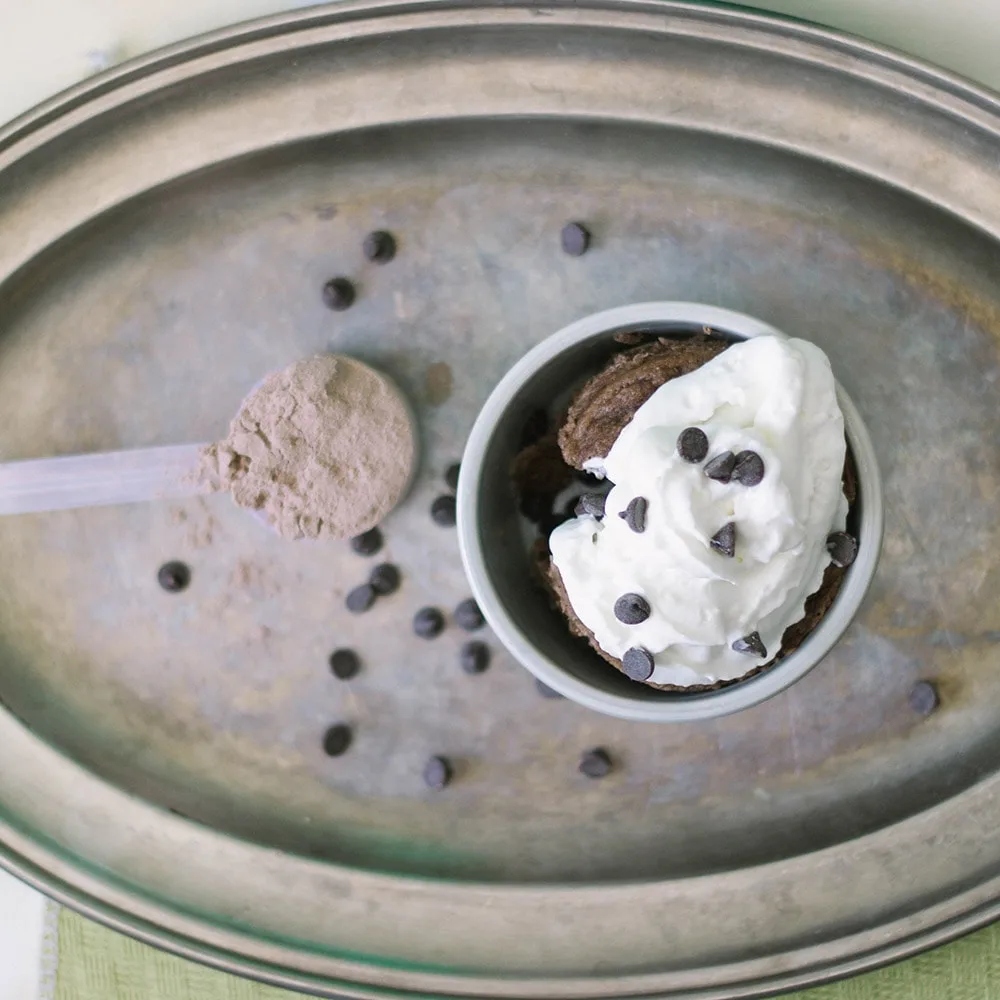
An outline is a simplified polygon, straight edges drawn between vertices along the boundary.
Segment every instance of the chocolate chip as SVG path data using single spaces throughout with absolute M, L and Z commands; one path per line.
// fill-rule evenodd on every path
M 940 706 L 940 697 L 936 687 L 931 681 L 919 681 L 911 688 L 908 698 L 911 707 L 917 714 L 927 717 Z
M 399 570 L 394 564 L 384 563 L 374 567 L 370 577 L 369 582 L 377 596 L 387 596 L 393 593 L 399 588 L 401 577 Z
M 643 622 L 649 618 L 651 611 L 648 601 L 640 595 L 635 593 L 627 593 L 618 598 L 614 606 L 615 617 L 624 624 L 635 625 Z
M 329 665 L 334 676 L 341 680 L 348 680 L 357 675 L 361 667 L 361 662 L 357 653 L 353 649 L 342 648 L 334 651 L 329 658 Z
M 767 651 L 759 634 L 756 630 L 747 635 L 734 641 L 731 648 L 736 652 L 762 658 L 767 656 Z
M 729 557 L 735 557 L 736 533 L 736 527 L 734 522 L 729 522 L 713 535 L 709 543 L 711 548 L 723 555 Z
M 176 593 L 182 591 L 189 585 L 191 577 L 190 569 L 185 563 L 178 561 L 171 561 L 162 565 L 157 572 L 157 581 L 163 590 L 170 593 Z
M 599 519 L 603 518 L 605 514 L 606 495 L 597 493 L 585 493 L 578 500 L 575 507 L 575 513 L 578 515 L 587 515 Z
M 450 465 L 445 472 L 444 476 L 444 480 L 447 486 L 453 491 L 457 490 L 460 471 L 460 463 L 457 462 Z
M 426 607 L 419 610 L 415 615 L 413 621 L 413 628 L 415 633 L 422 638 L 434 638 L 442 632 L 445 624 L 444 617 L 438 609 L 431 607 Z
M 485 619 L 476 601 L 471 597 L 457 604 L 453 614 L 455 622 L 462 630 L 469 632 L 475 631 L 485 626 Z
M 701 462 L 706 456 L 709 448 L 709 441 L 704 431 L 696 427 L 688 427 L 682 431 L 677 440 L 677 449 L 681 457 L 686 461 L 693 463 Z
M 323 286 L 322 293 L 323 302 L 330 309 L 336 311 L 343 311 L 349 308 L 355 300 L 356 294 L 354 285 L 350 280 L 344 277 L 336 277 L 331 279 Z
M 625 511 L 620 512 L 619 516 L 625 521 L 630 529 L 636 533 L 641 533 L 645 532 L 646 522 L 647 500 L 643 497 L 635 497 L 628 504 Z
M 345 602 L 347 609 L 353 613 L 358 614 L 363 613 L 370 609 L 374 602 L 376 597 L 376 593 L 373 587 L 369 584 L 363 584 L 351 590 L 347 595 Z
M 595 748 L 585 752 L 580 759 L 579 771 L 590 779 L 599 779 L 607 776 L 612 771 L 612 761 L 606 750 L 602 748 Z
M 396 251 L 396 245 L 395 240 L 391 233 L 381 230 L 370 232 L 364 239 L 362 249 L 366 259 L 373 262 L 386 263 L 394 258 Z
M 856 558 L 857 550 L 857 543 L 854 537 L 844 532 L 834 532 L 827 537 L 826 546 L 831 558 L 833 565 L 839 568 L 844 568 L 851 565 Z
M 537 692 L 542 697 L 550 700 L 563 699 L 564 696 L 559 692 L 553 689 L 537 678 L 535 684 Z
M 652 675 L 654 668 L 654 660 L 652 655 L 645 649 L 641 647 L 634 647 L 627 650 L 622 659 L 624 672 L 630 679 L 642 682 L 648 680 Z
M 360 535 L 350 538 L 350 546 L 353 552 L 365 556 L 370 556 L 379 552 L 383 545 L 383 537 L 379 529 L 376 527 Z
M 460 662 L 463 671 L 468 674 L 478 674 L 483 672 L 488 668 L 490 660 L 490 650 L 486 644 L 478 640 L 474 640 L 463 644 L 460 653 Z
M 579 222 L 572 222 L 565 225 L 561 232 L 561 245 L 564 252 L 571 256 L 578 257 L 583 255 L 588 250 L 591 236 L 587 228 Z
M 540 408 L 532 411 L 523 425 L 519 448 L 523 449 L 537 442 L 547 433 L 549 425 L 547 412 Z
M 704 474 L 711 479 L 723 483 L 730 483 L 736 463 L 736 456 L 730 451 L 726 451 L 710 460 L 704 467 Z
M 444 527 L 453 527 L 456 523 L 456 497 L 449 495 L 441 495 L 434 500 L 430 509 L 431 517 L 435 524 Z
M 353 736 L 352 729 L 347 725 L 342 723 L 334 725 L 327 729 L 323 741 L 323 749 L 328 756 L 335 757 L 343 755 L 351 745 Z
M 447 758 L 440 756 L 433 756 L 428 759 L 423 772 L 423 780 L 430 789 L 443 790 L 451 781 L 453 774 L 451 765 Z
M 765 467 L 762 458 L 753 451 L 745 450 L 737 454 L 732 478 L 746 487 L 753 487 L 760 483 L 764 477 Z

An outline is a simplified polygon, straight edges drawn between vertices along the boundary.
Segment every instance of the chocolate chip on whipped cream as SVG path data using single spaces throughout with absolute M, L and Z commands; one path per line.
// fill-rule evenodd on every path
M 628 504 L 625 510 L 619 513 L 619 517 L 623 519 L 631 530 L 636 533 L 644 533 L 646 525 L 646 514 L 648 502 L 644 497 L 634 497 Z
M 736 457 L 732 451 L 726 451 L 707 462 L 703 470 L 706 477 L 726 485 L 730 482 L 736 463 Z
M 603 518 L 605 513 L 605 495 L 597 493 L 585 493 L 579 499 L 575 508 L 576 515 L 587 515 L 597 519 Z
M 641 647 L 632 647 L 625 652 L 622 661 L 624 672 L 630 679 L 641 682 L 649 679 L 654 669 L 654 660 L 649 651 Z
M 734 522 L 729 522 L 713 535 L 709 542 L 710 547 L 724 556 L 729 557 L 735 557 L 736 533 L 736 526 Z
M 708 438 L 704 431 L 697 427 L 687 427 L 679 435 L 677 441 L 677 451 L 685 461 L 692 463 L 698 463 L 704 460 L 708 453 L 709 447 Z
M 732 644 L 732 648 L 735 652 L 761 658 L 767 657 L 767 650 L 762 640 L 760 635 L 756 630 L 747 635 L 737 639 Z
M 857 542 L 853 537 L 845 532 L 834 532 L 829 535 L 826 541 L 827 550 L 830 554 L 833 565 L 839 568 L 845 568 L 852 564 L 857 554 Z
M 638 625 L 650 618 L 651 610 L 649 602 L 639 594 L 633 593 L 626 593 L 617 599 L 614 605 L 614 616 L 622 623 L 628 625 Z
M 731 477 L 746 487 L 753 487 L 757 485 L 763 480 L 765 469 L 764 462 L 758 453 L 747 449 L 735 455 L 735 465 Z

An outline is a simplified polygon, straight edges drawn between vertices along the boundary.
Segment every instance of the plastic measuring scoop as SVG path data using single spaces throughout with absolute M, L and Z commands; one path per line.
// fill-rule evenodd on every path
M 188 497 L 210 492 L 209 486 L 199 481 L 198 471 L 202 444 L 187 444 L 0 463 L 0 515 L 7 515 Z

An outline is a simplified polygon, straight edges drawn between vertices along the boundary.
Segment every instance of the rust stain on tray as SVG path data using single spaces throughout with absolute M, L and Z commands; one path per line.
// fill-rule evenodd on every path
M 425 375 L 425 394 L 428 403 L 433 406 L 439 406 L 446 402 L 451 396 L 453 385 L 453 378 L 450 366 L 444 362 L 435 362 L 429 366 Z

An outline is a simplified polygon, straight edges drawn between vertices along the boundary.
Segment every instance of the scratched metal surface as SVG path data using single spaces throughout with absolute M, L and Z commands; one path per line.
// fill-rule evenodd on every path
M 304 38 L 285 36 L 272 56 L 202 54 L 215 74 L 196 86 L 186 65 L 163 67 L 158 99 L 97 114 L 33 152 L 36 129 L 0 141 L 0 453 L 6 459 L 201 440 L 221 435 L 244 393 L 266 372 L 325 349 L 358 355 L 393 375 L 416 404 L 425 457 L 410 500 L 385 522 L 385 557 L 401 566 L 404 584 L 360 618 L 343 609 L 343 596 L 373 565 L 343 545 L 281 542 L 222 497 L 0 520 L 0 695 L 19 776 L 0 781 L 8 863 L 95 913 L 204 958 L 211 935 L 176 912 L 197 911 L 217 930 L 245 920 L 251 943 L 213 942 L 209 958 L 289 984 L 361 992 L 371 980 L 406 990 L 430 989 L 413 972 L 397 984 L 385 969 L 427 956 L 449 971 L 566 978 L 558 988 L 575 996 L 619 992 L 601 974 L 657 974 L 679 939 L 649 938 L 611 921 L 628 882 L 633 906 L 659 905 L 642 885 L 704 885 L 662 903 L 702 977 L 671 965 L 654 990 L 709 989 L 734 996 L 732 962 L 763 961 L 750 983 L 787 983 L 788 955 L 803 941 L 836 941 L 821 964 L 842 972 L 863 946 L 842 944 L 845 928 L 861 932 L 945 902 L 952 919 L 991 902 L 953 904 L 960 892 L 993 876 L 993 855 L 984 841 L 927 863 L 928 886 L 894 881 L 893 893 L 879 885 L 903 863 L 903 826 L 927 849 L 934 812 L 973 797 L 1000 763 L 996 393 L 1000 373 L 1000 253 L 990 225 L 1000 223 L 1000 181 L 967 195 L 982 215 L 959 203 L 995 135 L 920 116 L 869 67 L 875 58 L 859 51 L 856 74 L 832 92 L 797 64 L 808 41 L 818 67 L 834 44 L 740 15 L 689 11 L 677 19 L 700 37 L 696 54 L 640 4 L 593 8 L 590 24 L 566 7 L 549 10 L 568 39 L 556 56 L 532 15 L 451 12 L 437 26 L 461 37 L 463 23 L 499 19 L 462 46 L 386 26 L 379 60 L 363 41 L 345 41 L 333 15 L 293 18 Z M 421 605 L 449 608 L 467 595 L 453 532 L 431 524 L 428 508 L 491 386 L 528 347 L 570 320 L 603 307 L 652 299 L 702 300 L 755 315 L 818 342 L 866 419 L 886 482 L 885 553 L 867 605 L 836 651 L 787 693 L 755 709 L 708 723 L 670 727 L 626 723 L 539 697 L 530 678 L 489 637 L 494 661 L 486 675 L 464 676 L 456 656 L 464 636 L 453 626 L 432 642 L 415 639 L 408 622 Z M 464 883 L 491 883 L 527 922 L 520 892 L 568 882 L 576 913 L 557 943 L 543 929 L 505 929 L 491 947 L 470 925 L 453 954 L 429 929 L 403 941 L 384 929 L 345 928 L 323 911 L 319 887 L 332 871 L 368 916 L 390 913 L 415 883 L 425 914 L 454 907 Z M 749 124 L 761 134 L 741 138 L 717 105 L 749 85 L 759 99 L 796 81 L 785 115 Z M 439 114 L 398 105 L 405 85 L 446 48 L 465 75 L 429 87 Z M 919 166 L 893 165 L 888 135 L 871 151 L 851 132 L 884 115 L 905 143 L 924 143 Z M 723 919 L 721 898 L 754 894 L 748 871 L 777 862 L 796 880 Z M 370 120 L 322 102 L 380 72 L 389 97 L 372 97 Z M 701 128 L 654 121 L 653 112 L 678 79 L 690 106 L 703 97 Z M 570 218 L 587 220 L 596 236 L 594 250 L 578 260 L 559 253 L 558 229 Z M 356 278 L 358 302 L 342 315 L 326 311 L 318 289 L 338 272 Z M 397 234 L 399 256 L 388 266 L 365 264 L 359 243 L 373 226 Z M 432 796 L 419 780 L 424 759 L 444 752 L 457 762 L 456 782 Z M 580 751 L 606 746 L 618 763 L 612 778 L 590 783 L 575 771 Z M 375 952 L 377 973 L 310 966 L 306 955 Z M 917 717 L 906 693 L 922 677 L 940 685 L 943 707 L 930 720 Z M 321 749 L 323 728 L 335 720 L 357 728 L 351 752 L 336 761 Z M 355 647 L 365 660 L 360 676 L 336 681 L 325 659 L 337 646 Z M 164 560 L 188 561 L 193 585 L 180 596 L 156 586 Z M 199 879 L 176 877 L 172 850 L 218 859 Z M 586 918 L 606 914 L 602 958 L 580 950 Z M 812 851 L 854 874 L 820 893 Z M 817 120 L 802 94 L 826 108 L 842 135 L 806 134 Z M 332 24 L 337 69 L 304 34 Z M 855 868 L 857 838 L 888 838 L 884 852 Z M 476 989 L 524 995 L 558 989 L 484 981 Z M 243 873 L 239 851 L 255 851 L 269 886 Z M 489 89 L 490 72 L 528 81 L 506 93 Z M 626 45 L 622 18 L 657 28 Z M 27 863 L 37 845 L 54 841 L 58 859 Z M 523 943 L 539 933 L 549 950 L 536 962 Z M 630 96 L 628 74 L 644 68 L 644 91 Z M 484 105 L 476 115 L 456 93 L 467 88 Z M 775 30 L 770 56 L 750 43 Z M 288 885 L 286 914 L 268 894 Z M 77 873 L 98 866 L 100 891 Z M 542 86 L 561 65 L 565 88 Z

